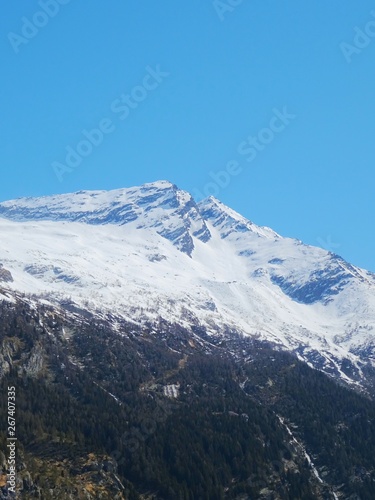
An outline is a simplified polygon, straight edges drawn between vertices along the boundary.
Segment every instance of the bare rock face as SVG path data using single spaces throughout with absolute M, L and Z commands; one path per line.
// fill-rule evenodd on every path
M 24 364 L 23 368 L 26 374 L 31 377 L 35 377 L 39 375 L 43 371 L 44 367 L 44 352 L 42 348 L 37 344 L 32 350 L 28 359 Z
M 6 341 L 4 340 L 0 346 L 0 380 L 4 376 L 8 374 L 10 370 L 13 365 L 13 358 L 18 350 L 18 344 L 15 340 L 11 339 L 7 339 Z
M 13 277 L 10 271 L 6 270 L 3 266 L 4 265 L 0 263 L 0 282 L 14 282 Z
M 12 367 L 18 367 L 19 370 L 30 377 L 37 377 L 42 374 L 45 368 L 45 351 L 38 343 L 33 347 L 28 355 L 20 352 L 21 346 L 20 342 L 16 339 L 12 338 L 6 338 L 0 345 L 0 380 L 9 373 Z

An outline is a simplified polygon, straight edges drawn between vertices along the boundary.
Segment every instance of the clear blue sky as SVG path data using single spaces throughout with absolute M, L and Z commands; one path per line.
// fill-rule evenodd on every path
M 285 2 L 261 0 L 191 0 L 187 1 L 123 0 L 61 0 L 61 5 L 52 0 L 19 0 L 2 4 L 0 53 L 2 69 L 1 113 L 1 175 L 0 200 L 88 189 L 113 189 L 166 178 L 196 195 L 210 192 L 254 222 L 270 226 L 281 234 L 334 250 L 353 263 L 375 271 L 374 205 L 375 109 L 375 4 L 369 0 L 358 2 L 289 0 Z M 99 146 L 81 145 L 83 153 L 93 150 L 74 168 L 66 164 L 67 145 L 75 149 L 84 138 L 83 130 L 90 131 L 100 126 L 106 131 Z M 56 161 L 68 168 L 59 178 L 51 167 Z M 284 110 L 295 118 L 281 120 L 274 114 Z M 360 34 L 356 27 L 367 31 L 371 36 Z M 229 166 L 230 174 L 217 174 Z M 220 176 L 213 182 L 210 172 Z M 48 13 L 41 14 L 43 2 Z

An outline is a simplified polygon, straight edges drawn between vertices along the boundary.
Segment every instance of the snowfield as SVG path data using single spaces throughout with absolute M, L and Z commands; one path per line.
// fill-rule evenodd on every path
M 0 262 L 12 275 L 14 282 L 0 283 L 2 289 L 31 294 L 57 304 L 68 299 L 98 315 L 109 314 L 137 322 L 158 321 L 160 317 L 187 327 L 202 325 L 211 335 L 220 334 L 230 329 L 274 342 L 287 349 L 296 351 L 300 357 L 315 366 L 357 384 L 361 378 L 363 365 L 375 362 L 375 278 L 373 274 L 351 265 L 336 255 L 293 239 L 281 237 L 271 229 L 255 225 L 212 197 L 197 204 L 188 193 L 164 180 L 139 187 L 112 191 L 83 192 L 49 197 L 19 199 L 0 204 Z M 352 373 L 342 371 L 342 359 L 351 360 Z

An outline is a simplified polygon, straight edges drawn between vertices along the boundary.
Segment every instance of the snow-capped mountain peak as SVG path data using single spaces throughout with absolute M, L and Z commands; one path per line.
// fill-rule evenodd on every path
M 210 234 L 195 202 L 190 194 L 177 188 L 174 184 L 167 181 L 159 181 L 133 188 L 108 191 L 80 191 L 75 193 L 35 198 L 22 198 L 5 202 L 0 204 L 0 216 L 16 221 L 66 221 L 97 225 L 114 224 L 118 225 L 135 224 L 138 229 L 147 228 L 154 228 L 157 233 L 169 240 L 182 251 L 190 255 L 194 249 L 193 236 L 205 242 L 210 238 Z
M 213 196 L 211 196 L 198 203 L 199 210 L 203 217 L 211 222 L 213 226 L 219 229 L 223 239 L 232 233 L 243 233 L 250 232 L 273 240 L 281 237 L 276 232 L 269 228 L 258 226 L 224 204 Z
M 138 208 L 138 214 L 142 211 L 142 207 L 147 205 L 149 210 L 157 208 L 175 208 L 180 202 L 189 201 L 184 197 L 179 195 L 180 191 L 177 187 L 166 181 L 160 181 L 154 183 L 146 184 L 140 187 L 127 189 L 118 189 L 110 191 L 81 191 L 69 194 L 62 194 L 35 198 L 29 197 L 4 202 L 0 204 L 0 215 L 15 220 L 63 220 L 76 221 L 95 224 L 103 224 L 110 223 L 123 224 L 134 218 Z
M 190 194 L 166 180 L 141 186 L 111 191 L 88 191 L 37 198 L 26 198 L 0 203 L 0 230 L 3 237 L 0 243 L 1 289 L 29 294 L 58 304 L 67 299 L 76 305 L 100 316 L 122 317 L 138 322 L 157 323 L 161 319 L 192 329 L 192 336 L 198 329 L 210 335 L 221 335 L 230 330 L 272 341 L 281 347 L 297 352 L 299 356 L 318 367 L 352 380 L 358 380 L 365 364 L 375 364 L 375 278 L 373 274 L 351 265 L 338 256 L 319 248 L 308 246 L 294 239 L 282 237 L 269 228 L 258 226 L 211 196 L 197 204 Z M 350 374 L 342 368 L 342 363 L 350 364 Z

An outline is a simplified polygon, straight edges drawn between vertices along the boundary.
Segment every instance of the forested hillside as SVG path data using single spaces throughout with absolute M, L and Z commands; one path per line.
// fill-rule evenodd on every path
M 369 399 L 343 386 L 288 354 L 276 351 L 270 345 L 237 337 L 227 341 L 205 336 L 203 331 L 193 335 L 180 327 L 161 322 L 158 329 L 123 323 L 112 326 L 80 315 L 54 310 L 46 306 L 32 307 L 19 300 L 16 305 L 5 301 L 0 304 L 0 359 L 1 393 L 5 395 L 8 386 L 15 386 L 17 395 L 18 483 L 21 498 L 79 498 L 196 500 L 201 499 L 328 499 L 335 498 L 375 499 L 375 404 Z M 8 498 L 5 485 L 6 432 L 1 433 L 1 498 Z M 6 398 L 1 398 L 0 419 L 6 429 Z

